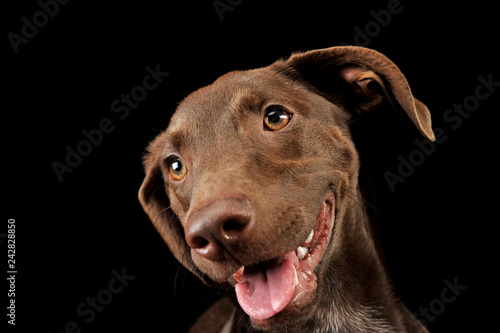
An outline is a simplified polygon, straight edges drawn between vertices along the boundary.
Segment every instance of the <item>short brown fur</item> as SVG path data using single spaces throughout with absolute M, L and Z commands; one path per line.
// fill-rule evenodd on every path
M 391 61 L 376 51 L 358 47 L 334 47 L 294 55 L 264 68 L 227 73 L 210 85 L 191 94 L 180 104 L 167 129 L 151 143 L 144 158 L 146 176 L 139 193 L 140 202 L 176 258 L 192 272 L 209 284 L 219 283 L 227 289 L 228 297 L 234 301 L 234 281 L 231 276 L 240 266 L 264 261 L 293 250 L 305 239 L 314 225 L 324 198 L 331 192 L 335 197 L 335 225 L 329 245 L 315 272 L 319 281 L 313 299 L 301 309 L 286 309 L 273 317 L 264 326 L 253 323 L 237 304 L 224 299 L 212 306 L 193 327 L 191 332 L 410 332 L 428 332 L 395 295 L 388 275 L 375 245 L 371 223 L 362 199 L 362 190 L 358 181 L 359 158 L 349 131 L 349 123 L 353 113 L 371 112 L 384 101 L 407 114 L 420 132 L 430 140 L 434 140 L 429 113 L 425 105 L 414 98 L 405 77 Z M 219 241 L 211 254 L 204 256 L 191 249 L 186 240 L 193 231 L 193 224 L 213 213 L 214 206 L 230 215 L 237 208 L 239 215 L 250 215 L 251 229 L 233 243 Z M 266 131 L 263 126 L 263 113 L 269 105 L 278 105 L 294 114 L 286 128 L 279 131 Z M 174 155 L 182 159 L 188 170 L 186 177 L 180 181 L 172 181 L 167 170 L 169 158 Z

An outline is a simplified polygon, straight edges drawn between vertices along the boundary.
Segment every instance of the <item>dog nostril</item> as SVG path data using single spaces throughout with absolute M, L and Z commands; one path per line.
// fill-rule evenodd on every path
M 185 239 L 187 244 L 196 254 L 213 261 L 225 260 L 226 254 L 240 251 L 239 246 L 244 243 L 249 236 L 252 224 L 253 210 L 249 204 L 240 199 L 231 197 L 225 197 L 209 203 L 191 213 L 186 222 L 185 231 Z
M 210 241 L 212 240 L 202 237 L 195 237 L 191 238 L 188 244 L 191 248 L 193 250 L 200 255 L 205 258 L 215 261 L 221 260 L 225 257 L 219 244 L 216 240 Z
M 244 224 L 239 221 L 231 219 L 231 220 L 226 221 L 223 226 L 223 230 L 226 232 L 237 231 L 241 230 L 243 228 Z
M 195 237 L 191 239 L 189 246 L 192 248 L 197 249 L 201 249 L 205 247 L 209 244 L 209 241 L 206 239 L 202 237 Z
M 248 223 L 248 220 L 242 217 L 238 217 L 236 218 L 231 218 L 225 221 L 222 226 L 222 235 L 225 239 L 229 240 L 232 239 L 232 240 L 236 239 L 240 237 L 245 227 Z

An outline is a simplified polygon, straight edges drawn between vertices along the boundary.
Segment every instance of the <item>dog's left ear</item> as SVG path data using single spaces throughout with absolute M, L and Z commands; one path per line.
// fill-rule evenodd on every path
M 284 66 L 287 70 L 291 69 L 328 99 L 344 104 L 356 112 L 369 112 L 387 98 L 396 109 L 401 107 L 424 136 L 433 141 L 435 137 L 432 129 L 430 112 L 425 105 L 413 97 L 408 83 L 405 77 L 396 65 L 384 55 L 374 50 L 361 47 L 347 46 L 345 47 L 335 47 L 294 54 L 287 61 L 277 63 L 278 66 Z M 288 72 L 289 76 L 294 74 Z

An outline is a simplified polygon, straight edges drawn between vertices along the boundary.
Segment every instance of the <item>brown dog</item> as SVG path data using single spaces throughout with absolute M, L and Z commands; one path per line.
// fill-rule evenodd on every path
M 413 97 L 405 77 L 391 61 L 376 51 L 358 47 L 334 47 L 294 55 L 264 68 L 227 73 L 212 84 L 193 92 L 180 104 L 167 129 L 151 143 L 144 160 L 146 176 L 139 195 L 142 205 L 176 258 L 186 267 L 208 284 L 219 283 L 227 288 L 228 297 L 218 301 L 201 317 L 190 332 L 427 332 L 395 295 L 374 243 L 374 236 L 358 182 L 359 159 L 348 126 L 353 113 L 371 112 L 385 100 L 406 113 L 423 135 L 434 141 L 428 108 Z

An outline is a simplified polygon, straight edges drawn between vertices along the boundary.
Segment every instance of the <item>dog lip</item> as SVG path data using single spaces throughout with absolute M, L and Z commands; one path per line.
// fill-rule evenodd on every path
M 326 224 L 322 223 L 323 222 L 320 218 L 312 229 L 306 240 L 302 242 L 299 246 L 295 248 L 295 253 L 300 260 L 307 259 L 309 255 L 314 255 L 315 252 L 318 246 L 322 245 L 323 240 L 328 236 L 330 229 Z M 252 269 L 265 268 L 281 262 L 283 257 L 287 253 L 268 259 L 262 260 L 255 262 L 244 264 L 242 263 L 240 267 L 232 274 L 237 281 L 240 280 L 245 268 Z M 325 201 L 325 203 L 329 204 L 331 210 L 331 204 Z
M 318 278 L 316 274 L 331 240 L 335 223 L 335 201 L 333 193 L 330 193 L 324 201 L 314 227 L 306 239 L 294 251 L 298 259 L 295 265 L 295 280 L 294 293 L 291 300 L 281 312 L 300 314 L 300 310 L 314 301 Z M 289 252 L 268 260 L 261 261 L 250 265 L 242 266 L 232 275 L 236 283 L 245 283 L 244 274 L 245 267 L 250 270 L 261 269 L 280 263 Z M 255 324 L 259 326 L 266 326 L 271 322 L 276 315 L 268 319 L 261 320 L 252 318 Z M 299 253 L 297 249 L 301 247 L 307 249 L 307 253 Z M 299 258 L 303 255 L 303 259 Z
M 310 254 L 314 254 L 316 249 L 324 238 L 330 235 L 334 225 L 335 220 L 334 213 L 334 198 L 334 194 L 330 193 L 322 203 L 328 205 L 328 211 L 324 212 L 320 211 L 318 218 L 307 238 L 297 246 L 294 248 L 297 254 L 297 249 L 301 247 L 309 250 L 305 257 Z M 240 267 L 233 273 L 236 274 L 244 267 L 248 267 L 261 266 L 265 267 L 277 262 L 279 262 L 284 255 L 293 250 L 291 250 L 277 256 L 267 259 L 260 260 L 256 262 L 246 262 L 248 263 L 241 262 Z M 330 223 L 323 223 L 324 220 L 331 219 Z M 331 223 L 331 226 L 327 225 Z
M 321 211 L 318 217 L 318 220 L 308 236 L 299 246 L 295 247 L 296 254 L 298 248 L 305 248 L 309 251 L 304 257 L 314 254 L 318 246 L 322 245 L 322 242 L 326 237 L 331 236 L 335 218 L 332 214 L 334 209 L 333 205 L 334 199 L 332 193 L 322 202 L 328 206 L 328 211 L 325 216 L 321 216 Z M 272 258 L 261 260 L 257 262 L 241 263 L 241 266 L 232 275 L 244 272 L 243 271 L 244 267 L 251 267 L 260 266 L 264 267 L 272 265 L 273 263 L 280 262 L 281 258 L 285 255 L 285 253 Z M 330 223 L 323 223 L 324 221 L 329 219 L 331 217 Z M 327 225 L 331 223 L 331 227 Z

